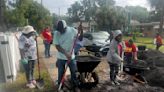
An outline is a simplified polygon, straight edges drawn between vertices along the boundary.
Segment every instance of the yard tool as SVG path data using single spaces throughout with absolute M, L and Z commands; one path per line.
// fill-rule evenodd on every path
M 68 67 L 68 65 L 70 62 L 70 60 L 68 60 L 65 66 L 65 70 L 60 83 L 58 89 L 58 91 L 60 91 L 63 84 L 64 84 L 66 72 Z M 72 47 L 70 51 L 70 55 L 72 55 L 73 52 L 74 54 L 73 50 L 75 46 L 76 42 L 78 38 L 79 33 L 79 29 L 78 32 L 74 41 Z M 81 21 L 79 27 L 83 26 L 82 25 L 82 22 Z
M 36 44 L 37 50 L 37 54 L 38 68 L 38 79 L 36 79 L 36 85 L 38 89 L 43 89 L 44 87 L 44 79 L 41 77 L 40 66 L 39 51 L 37 38 L 36 36 Z

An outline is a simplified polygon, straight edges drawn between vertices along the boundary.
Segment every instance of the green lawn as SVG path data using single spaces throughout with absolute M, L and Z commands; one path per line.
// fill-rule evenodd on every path
M 156 47 L 153 43 L 154 38 L 142 37 L 136 37 L 136 39 L 135 43 L 137 46 L 140 45 L 147 45 L 145 46 L 149 49 L 155 49 L 155 47 Z M 132 37 L 124 37 L 124 40 L 132 39 Z M 161 52 L 164 52 L 164 47 L 163 45 L 160 49 Z M 164 41 L 163 42 L 164 44 Z
M 23 72 L 20 72 L 17 77 L 17 80 L 13 83 L 9 84 L 8 82 L 8 84 L 4 84 L 0 85 L 0 89 L 3 89 L 3 92 L 57 92 L 55 91 L 56 89 L 54 86 L 54 84 L 49 75 L 47 70 L 44 65 L 40 65 L 42 66 L 41 75 L 42 73 L 42 78 L 44 79 L 45 85 L 44 89 L 40 90 L 36 88 L 37 89 L 30 89 L 25 87 L 26 82 L 25 75 Z M 37 66 L 35 69 L 35 78 L 37 79 L 38 77 Z

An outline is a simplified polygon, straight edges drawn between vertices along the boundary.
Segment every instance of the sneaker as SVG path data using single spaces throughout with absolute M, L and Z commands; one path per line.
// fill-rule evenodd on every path
M 116 85 L 114 81 L 111 81 L 111 83 L 112 85 Z
M 33 80 L 32 82 L 35 86 L 36 84 L 36 80 Z
M 115 85 L 119 86 L 121 84 L 117 81 L 114 81 Z
M 36 87 L 35 86 L 33 83 L 29 83 L 25 85 L 27 86 L 27 87 L 32 89 Z

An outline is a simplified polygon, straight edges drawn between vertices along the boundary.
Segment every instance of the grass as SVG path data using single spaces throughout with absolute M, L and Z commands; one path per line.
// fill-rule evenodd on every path
M 136 39 L 135 43 L 137 46 L 140 45 L 147 45 L 145 46 L 149 49 L 155 49 L 156 47 L 157 46 L 153 44 L 153 42 L 154 38 L 144 37 L 136 37 Z M 161 46 L 159 50 L 162 52 L 164 52 L 164 46 Z M 132 39 L 132 37 L 124 37 L 124 40 Z M 164 44 L 164 39 L 163 42 Z
M 37 89 L 30 89 L 25 87 L 26 81 L 25 77 L 25 73 L 21 72 L 18 74 L 17 80 L 13 83 L 9 84 L 8 82 L 8 84 L 4 84 L 0 85 L 0 89 L 3 89 L 3 92 L 55 92 L 55 88 L 53 83 L 48 73 L 48 72 L 42 62 L 41 69 L 41 75 L 43 76 L 40 76 L 44 79 L 45 85 L 44 89 L 40 90 L 36 88 Z M 35 69 L 35 78 L 37 79 L 38 77 L 37 66 Z

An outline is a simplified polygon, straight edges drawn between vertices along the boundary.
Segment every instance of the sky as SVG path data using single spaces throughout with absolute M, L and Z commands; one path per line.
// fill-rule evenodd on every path
M 67 7 L 68 9 L 71 5 L 72 4 L 76 1 L 81 1 L 79 0 L 43 0 L 43 5 L 48 9 L 49 9 L 51 13 L 57 13 L 55 14 L 65 15 L 67 12 Z M 148 4 L 147 0 L 114 0 L 116 1 L 116 5 L 118 6 L 122 6 L 125 7 L 126 5 L 133 6 L 137 6 L 137 5 L 148 8 L 148 10 L 150 10 L 149 3 Z M 41 2 L 41 0 L 36 0 L 39 2 Z

